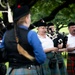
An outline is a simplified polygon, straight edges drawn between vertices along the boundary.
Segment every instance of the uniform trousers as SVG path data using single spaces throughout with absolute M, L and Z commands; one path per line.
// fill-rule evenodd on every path
M 10 67 L 8 68 L 7 73 L 6 75 L 43 75 L 41 74 L 40 66 L 34 66 L 34 65 L 32 65 L 28 67 L 27 66 L 19 67 L 19 68 L 13 68 L 13 70 L 12 70 L 12 67 Z M 11 70 L 12 70 L 12 71 Z M 10 73 L 11 72 L 11 73 Z

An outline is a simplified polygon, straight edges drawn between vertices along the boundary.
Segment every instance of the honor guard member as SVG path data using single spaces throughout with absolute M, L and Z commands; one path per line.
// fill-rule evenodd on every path
M 16 8 L 14 9 L 13 14 L 14 24 L 15 24 L 13 29 L 6 31 L 6 32 L 3 38 L 2 43 L 0 47 L 0 48 L 5 47 L 7 51 L 8 55 L 9 69 L 8 67 L 7 75 L 41 75 L 40 72 L 40 70 L 39 65 L 43 63 L 44 63 L 44 62 L 46 58 L 46 56 L 41 45 L 40 41 L 37 36 L 37 33 L 31 30 L 28 30 L 29 25 L 30 27 L 31 18 L 30 11 L 28 7 L 29 6 L 22 6 L 18 8 Z
M 68 25 L 69 34 L 68 35 L 67 48 L 68 53 L 67 66 L 68 75 L 75 75 L 75 22 L 70 22 Z
M 44 22 L 44 20 L 41 20 L 40 22 L 38 22 L 38 28 L 37 29 L 38 29 L 38 34 L 37 35 L 38 35 L 38 37 L 40 39 L 43 49 L 47 56 L 47 58 L 44 64 L 42 64 L 41 69 L 42 70 L 42 73 L 43 75 L 52 75 L 52 73 L 49 67 L 49 61 L 52 61 L 50 59 L 51 58 L 51 55 L 50 54 L 51 52 L 56 52 L 59 49 L 57 47 L 54 47 L 54 45 L 52 39 L 47 36 L 47 28 L 46 27 L 47 26 L 46 23 Z M 59 75 L 58 73 L 57 75 Z M 54 64 L 53 65 L 54 65 Z M 55 66 L 54 66 L 55 67 Z
M 65 48 L 63 48 L 63 39 L 65 38 L 63 37 L 64 36 L 59 33 L 60 33 L 55 31 L 55 27 L 53 23 L 48 23 L 48 28 L 47 28 L 48 30 L 47 31 L 48 31 L 48 35 L 53 41 L 54 42 L 54 47 L 57 47 L 58 48 L 58 51 L 54 53 L 52 53 L 52 56 L 53 58 L 52 58 L 53 63 L 55 63 L 56 66 L 54 66 L 54 68 L 52 68 L 50 67 L 52 71 L 52 75 L 67 75 L 67 71 L 64 63 L 63 57 L 62 56 L 61 53 L 63 51 L 65 50 Z M 57 69 L 60 70 L 57 72 Z M 57 66 L 57 65 L 59 65 Z M 59 73 L 58 73 L 59 72 Z

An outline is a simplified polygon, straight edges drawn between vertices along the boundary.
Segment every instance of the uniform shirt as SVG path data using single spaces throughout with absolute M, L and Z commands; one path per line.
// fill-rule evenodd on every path
M 46 37 L 45 38 L 40 36 L 39 34 L 38 36 L 42 44 L 43 50 L 54 47 L 53 42 L 46 34 Z
M 67 45 L 68 43 L 68 48 L 73 47 L 75 47 L 75 36 L 73 36 L 70 34 L 69 33 L 68 38 Z M 74 51 L 68 53 L 75 53 L 75 49 Z
M 35 57 L 39 64 L 40 63 L 41 64 L 45 61 L 46 57 L 45 53 L 44 52 L 40 41 L 37 36 L 37 33 L 31 30 L 31 31 L 28 32 L 28 36 L 27 36 L 29 44 L 33 47 L 34 50 L 33 51 L 35 55 Z M 4 34 L 2 42 L 0 46 L 0 48 L 3 48 L 4 46 L 4 36 L 5 36 Z M 18 27 L 23 28 L 27 30 L 29 29 L 25 26 L 22 25 Z M 36 40 L 37 40 L 37 41 L 36 42 Z

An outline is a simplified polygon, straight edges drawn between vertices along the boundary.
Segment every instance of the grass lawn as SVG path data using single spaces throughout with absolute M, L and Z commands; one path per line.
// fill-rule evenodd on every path
M 67 67 L 67 60 L 68 59 L 64 58 L 64 62 L 66 67 Z
M 65 66 L 67 67 L 67 62 L 68 52 L 62 52 L 62 55 L 64 59 Z
M 60 33 L 65 32 L 67 35 L 69 33 L 68 28 L 69 27 L 64 27 L 66 28 L 62 28 L 59 32 L 62 32 Z
M 6 62 L 5 64 L 7 67 L 8 69 L 9 65 L 9 62 Z

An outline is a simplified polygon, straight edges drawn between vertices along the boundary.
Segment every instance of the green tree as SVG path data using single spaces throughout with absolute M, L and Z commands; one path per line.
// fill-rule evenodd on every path
M 31 9 L 32 19 L 32 24 L 36 24 L 42 17 L 46 22 L 53 22 L 57 27 L 59 31 L 62 27 L 66 27 L 68 23 L 68 22 L 73 21 L 75 21 L 75 14 L 74 16 L 75 10 L 75 0 L 15 0 L 11 1 L 13 0 L 8 0 L 10 4 L 11 8 L 13 7 L 17 4 L 25 5 L 25 4 L 29 5 L 30 9 Z M 3 1 L 5 0 L 1 0 Z
M 74 0 L 70 1 L 72 0 L 41 0 L 40 2 L 40 0 L 33 6 L 31 12 L 32 10 L 32 22 L 36 22 L 33 24 L 36 24 L 39 19 L 43 18 L 46 22 L 50 22 L 50 21 L 54 23 L 55 23 L 55 24 L 59 31 L 61 28 L 62 28 L 67 26 L 68 22 L 73 21 L 75 20 L 75 14 L 74 16 L 75 10 L 75 3 L 74 5 L 75 1 Z

